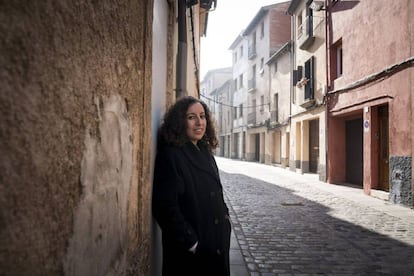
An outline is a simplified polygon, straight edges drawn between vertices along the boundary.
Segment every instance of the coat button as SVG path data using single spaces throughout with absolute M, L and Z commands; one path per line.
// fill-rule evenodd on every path
M 219 222 L 218 218 L 217 220 L 216 218 L 214 221 L 214 225 L 215 223 L 217 225 Z
M 218 255 L 221 255 L 221 250 L 219 249 L 217 249 L 216 252 Z
M 215 196 L 215 192 L 210 192 L 210 196 L 213 197 Z

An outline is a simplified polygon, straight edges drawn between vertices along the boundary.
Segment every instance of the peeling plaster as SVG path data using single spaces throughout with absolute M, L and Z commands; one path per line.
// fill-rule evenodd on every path
M 108 97 L 95 98 L 100 138 L 90 136 L 89 130 L 86 131 L 85 140 L 85 148 L 81 165 L 81 182 L 83 190 L 80 202 L 74 214 L 74 224 L 73 235 L 69 242 L 69 246 L 64 263 L 65 275 L 104 275 L 114 270 L 126 270 L 126 255 L 128 234 L 127 230 L 127 202 L 132 176 L 132 154 L 133 150 L 131 121 L 128 116 L 125 99 L 119 95 L 112 95 Z

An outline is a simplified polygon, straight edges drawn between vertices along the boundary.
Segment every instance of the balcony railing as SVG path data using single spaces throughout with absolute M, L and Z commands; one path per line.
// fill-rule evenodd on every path
M 254 124 L 252 125 L 256 124 L 256 112 L 252 112 L 248 114 L 248 124 Z

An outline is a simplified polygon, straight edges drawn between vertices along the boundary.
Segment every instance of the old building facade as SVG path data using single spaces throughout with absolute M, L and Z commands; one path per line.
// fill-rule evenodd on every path
M 412 206 L 412 147 L 413 143 L 412 108 L 414 87 L 413 80 L 413 64 L 414 20 L 412 16 L 414 9 L 414 2 L 405 0 L 390 1 L 361 1 L 353 3 L 349 1 L 331 1 L 327 2 L 328 30 L 328 102 L 328 157 L 330 165 L 328 169 L 328 181 L 333 183 L 344 182 L 359 185 L 368 194 L 382 194 L 392 202 Z M 364 26 L 356 29 L 355 26 Z
M 319 174 L 321 181 L 326 179 L 325 117 L 325 110 L 324 99 L 326 88 L 326 72 L 325 68 L 326 62 L 325 37 L 325 19 L 323 11 L 317 11 L 311 8 L 312 1 L 300 0 L 292 0 L 288 10 L 292 17 L 292 63 L 293 74 L 292 76 L 291 129 L 292 133 L 291 138 L 290 169 L 304 173 L 310 172 Z
M 0 18 L 4 25 L 0 30 L 0 58 L 2 63 L 0 78 L 3 85 L 0 97 L 1 126 L 0 166 L 1 172 L 0 215 L 2 223 L 0 234 L 0 275 L 150 275 L 152 268 L 152 228 L 151 203 L 152 163 L 155 153 L 155 134 L 163 112 L 178 96 L 190 94 L 198 97 L 198 80 L 197 75 L 199 64 L 199 37 L 205 34 L 208 10 L 212 7 L 213 1 L 199 1 L 192 6 L 181 0 L 174 1 L 85 1 L 47 1 L 16 4 L 9 2 L 1 3 Z
M 270 114 L 269 83 L 269 69 L 265 64 L 271 55 L 277 51 L 290 40 L 290 19 L 286 12 L 289 2 L 281 3 L 262 7 L 242 34 L 248 39 L 248 66 L 247 77 L 248 81 L 247 94 L 247 122 L 246 145 L 246 159 L 249 161 L 257 161 L 263 163 L 271 163 L 271 143 L 267 142 L 268 137 L 267 132 Z
M 290 149 L 290 136 L 291 130 L 290 126 L 291 104 L 291 91 L 290 87 L 291 79 L 291 68 L 290 64 L 291 58 L 291 42 L 288 42 L 283 46 L 267 60 L 266 64 L 268 67 L 269 80 L 270 82 L 269 86 L 270 116 L 268 126 L 268 137 L 266 140 L 270 149 L 271 163 L 280 165 L 283 167 L 289 167 Z
M 232 129 L 231 152 L 231 157 L 239 159 L 246 160 L 246 146 L 247 124 L 248 105 L 247 100 L 247 93 L 248 85 L 247 74 L 249 66 L 248 57 L 248 40 L 242 33 L 236 37 L 236 38 L 229 48 L 232 52 L 233 91 L 232 102 L 230 102 L 234 109 L 234 113 Z
M 317 173 L 320 180 L 333 183 L 359 186 L 367 194 L 387 199 L 394 203 L 413 206 L 412 152 L 414 147 L 413 126 L 414 89 L 412 84 L 413 76 L 413 20 L 409 15 L 413 10 L 413 3 L 405 0 L 395 1 L 391 4 L 385 1 L 377 1 L 373 7 L 369 1 L 351 1 L 329 0 L 325 1 L 291 0 L 284 8 L 290 16 L 290 26 L 281 28 L 291 30 L 291 40 L 272 48 L 270 40 L 266 39 L 268 32 L 282 33 L 280 24 L 274 22 L 268 25 L 267 21 L 270 16 L 271 6 L 262 7 L 242 34 L 236 37 L 230 48 L 233 55 L 233 100 L 228 103 L 235 109 L 233 120 L 233 138 L 230 143 L 231 157 L 270 164 L 277 164 L 299 173 Z
M 226 67 L 224 68 L 219 68 L 208 71 L 201 82 L 200 87 L 200 96 L 201 100 L 205 101 L 211 110 L 216 119 L 218 115 L 218 110 L 217 89 L 230 79 L 232 74 L 232 67 Z
M 222 156 L 229 158 L 231 157 L 231 150 L 232 126 L 234 114 L 234 110 L 232 106 L 228 104 L 217 104 L 217 115 L 216 120 L 217 124 L 216 127 L 218 132 L 217 134 L 219 138 L 219 146 L 216 150 L 217 155 Z M 231 103 L 233 95 L 232 81 L 229 79 L 222 85 L 216 90 L 216 96 L 217 102 L 222 103 Z

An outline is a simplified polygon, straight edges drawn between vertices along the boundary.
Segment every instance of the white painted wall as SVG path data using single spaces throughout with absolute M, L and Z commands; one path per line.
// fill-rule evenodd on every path
M 165 112 L 167 84 L 167 44 L 168 16 L 168 3 L 164 0 L 154 0 L 153 33 L 153 52 L 152 75 L 153 79 L 152 86 L 152 102 L 151 100 L 152 109 L 151 117 L 152 123 L 152 148 L 151 163 L 154 164 L 156 151 L 156 143 L 157 131 L 161 123 L 162 117 Z M 153 227 L 153 250 L 152 275 L 161 275 L 162 261 L 161 230 L 154 220 Z M 153 175 L 153 165 L 152 164 L 151 172 L 151 180 Z

